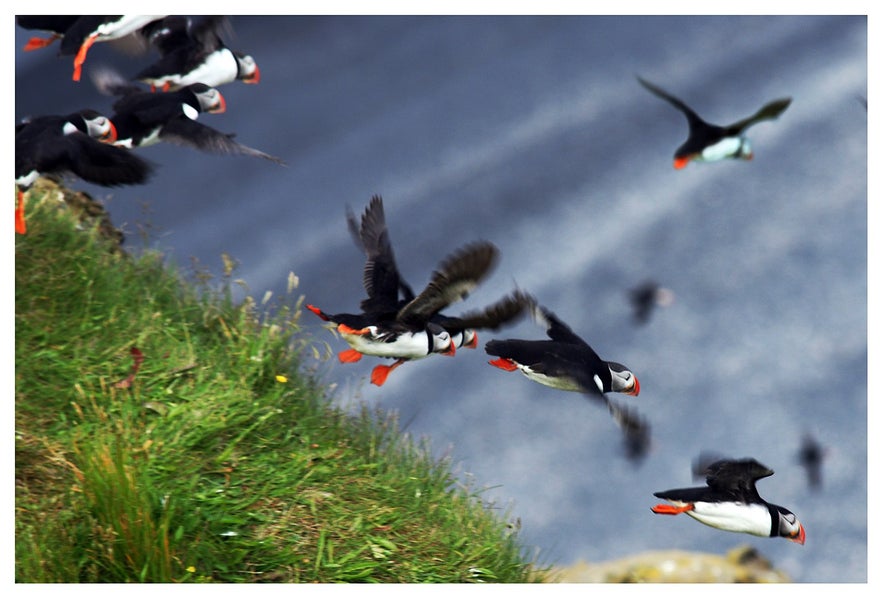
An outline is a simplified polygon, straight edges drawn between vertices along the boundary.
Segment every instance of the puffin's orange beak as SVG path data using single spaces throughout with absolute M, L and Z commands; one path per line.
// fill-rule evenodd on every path
M 254 73 L 250 76 L 241 80 L 247 84 L 258 84 L 260 81 L 260 70 L 256 65 Z
M 112 144 L 117 141 L 118 137 L 117 130 L 115 126 L 112 121 L 108 120 L 109 126 L 110 126 L 109 130 L 105 135 L 100 138 L 100 141 Z
M 805 530 L 801 524 L 797 535 L 793 537 L 789 537 L 788 540 L 795 542 L 802 545 L 805 544 Z
M 638 396 L 640 392 L 640 385 L 639 381 L 636 376 L 635 378 L 635 382 L 633 388 L 629 391 L 624 392 L 625 394 L 633 396 Z

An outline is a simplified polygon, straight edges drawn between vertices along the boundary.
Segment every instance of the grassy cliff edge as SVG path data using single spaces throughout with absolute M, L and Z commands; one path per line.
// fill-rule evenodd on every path
M 400 433 L 393 417 L 367 410 L 355 417 L 335 410 L 322 383 L 303 371 L 302 357 L 314 347 L 299 329 L 300 301 L 290 294 L 279 303 L 231 300 L 229 268 L 217 286 L 204 271 L 186 279 L 155 252 L 130 257 L 99 231 L 107 222 L 84 226 L 56 197 L 70 192 L 49 184 L 33 189 L 28 200 L 28 234 L 15 236 L 16 582 L 342 582 L 526 582 L 540 579 L 504 518 L 483 505 L 479 493 L 458 483 L 446 462 L 433 460 L 427 448 Z

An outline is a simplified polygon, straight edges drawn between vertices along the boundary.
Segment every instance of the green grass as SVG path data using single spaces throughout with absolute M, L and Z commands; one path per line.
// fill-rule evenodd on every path
M 355 416 L 333 408 L 327 385 L 306 371 L 304 356 L 327 353 L 299 329 L 300 303 L 291 284 L 287 298 L 233 301 L 231 261 L 217 281 L 200 267 L 186 277 L 157 253 L 121 254 L 92 227 L 79 225 L 69 211 L 35 187 L 28 202 L 28 234 L 16 237 L 15 286 L 16 582 L 532 582 L 542 578 L 505 522 L 508 516 L 483 505 L 481 493 L 456 481 L 447 462 L 433 459 L 426 443 L 416 444 L 400 432 L 394 417 L 364 408 Z

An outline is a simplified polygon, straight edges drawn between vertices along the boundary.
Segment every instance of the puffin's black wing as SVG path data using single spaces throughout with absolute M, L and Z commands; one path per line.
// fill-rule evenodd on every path
M 579 336 L 574 332 L 550 310 L 543 306 L 537 305 L 533 312 L 534 319 L 540 324 L 546 328 L 546 333 L 550 339 L 563 343 L 589 347 L 587 343 Z
M 647 420 L 640 415 L 637 411 L 604 396 L 610 413 L 622 432 L 624 445 L 627 458 L 634 462 L 639 462 L 648 454 L 651 443 L 651 427 Z
M 191 22 L 188 16 L 174 15 L 152 22 L 141 29 L 140 33 L 147 39 L 148 43 L 158 51 L 161 56 L 165 56 L 193 42 L 190 33 Z
M 355 243 L 366 254 L 366 261 L 363 273 L 363 284 L 368 296 L 359 306 L 364 312 L 396 312 L 399 307 L 398 290 L 402 289 L 408 300 L 413 299 L 414 295 L 409 286 L 401 279 L 396 262 L 385 220 L 385 215 L 381 196 L 375 195 L 371 199 L 362 216 L 360 225 L 351 209 L 347 208 L 347 220 L 350 233 Z
M 399 311 L 397 319 L 404 324 L 412 326 L 421 326 L 443 309 L 452 303 L 465 299 L 474 288 L 489 275 L 498 260 L 499 252 L 495 245 L 489 242 L 481 241 L 472 243 L 456 251 L 443 260 L 438 270 L 434 272 L 428 285 L 422 292 Z
M 773 101 L 765 105 L 751 116 L 730 125 L 724 128 L 728 135 L 737 135 L 750 126 L 760 121 L 775 119 L 787 109 L 793 99 L 789 98 L 781 98 Z
M 221 29 L 228 31 L 232 30 L 228 17 L 221 15 L 202 16 L 192 25 L 191 32 L 192 38 L 199 44 L 203 51 L 207 54 L 224 46 L 219 33 Z
M 761 500 L 755 485 L 755 481 L 773 475 L 773 471 L 752 458 L 746 458 L 738 460 L 732 460 L 726 459 L 717 461 L 709 465 L 706 470 L 706 482 L 710 488 L 722 493 L 727 493 L 737 500 L 745 502 L 757 502 Z
M 432 320 L 447 330 L 484 329 L 496 330 L 502 326 L 510 323 L 524 315 L 526 311 L 536 305 L 536 301 L 530 294 L 517 290 L 495 303 L 481 310 L 472 311 L 457 317 L 440 316 Z
M 206 152 L 217 154 L 252 156 L 270 161 L 280 165 L 286 165 L 281 159 L 251 147 L 238 143 L 232 139 L 233 134 L 225 134 L 191 119 L 182 116 L 171 120 L 163 127 L 159 137 L 164 141 L 179 145 L 190 146 Z
M 659 87 L 647 81 L 640 77 L 636 77 L 642 86 L 655 95 L 667 101 L 686 116 L 689 126 L 691 132 L 713 126 L 705 121 L 693 110 L 682 101 Z
M 37 169 L 42 172 L 70 172 L 89 182 L 108 187 L 145 183 L 153 173 L 153 168 L 149 163 L 125 149 L 97 141 L 82 133 L 77 132 L 57 139 L 54 143 L 41 145 L 34 157 Z

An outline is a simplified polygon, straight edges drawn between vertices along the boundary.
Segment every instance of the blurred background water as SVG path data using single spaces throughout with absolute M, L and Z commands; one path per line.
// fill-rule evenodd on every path
M 493 337 L 544 338 L 544 330 L 531 322 L 479 336 L 480 348 L 406 364 L 381 389 L 366 382 L 375 359 L 341 365 L 334 359 L 316 366 L 341 406 L 357 410 L 362 403 L 396 412 L 410 435 L 429 438 L 434 454 L 450 458 L 460 479 L 520 526 L 520 540 L 544 562 L 601 561 L 657 548 L 720 552 L 748 542 L 798 582 L 862 582 L 867 580 L 868 177 L 867 20 L 864 16 L 572 16 L 566 17 L 234 16 L 228 44 L 255 56 L 263 78 L 257 87 L 234 83 L 221 88 L 229 107 L 224 115 L 203 115 L 200 122 L 237 135 L 236 140 L 283 158 L 288 168 L 248 157 L 221 157 L 163 144 L 142 151 L 159 169 L 146 186 L 110 190 L 75 181 L 72 185 L 102 200 L 133 251 L 149 244 L 185 267 L 194 259 L 219 275 L 222 252 L 233 256 L 250 295 L 283 294 L 289 271 L 297 274 L 305 300 L 333 313 L 358 307 L 364 259 L 346 230 L 345 207 L 361 213 L 373 193 L 382 195 L 400 269 L 412 286 L 421 289 L 442 257 L 467 242 L 487 238 L 499 247 L 502 258 L 493 276 L 451 314 L 482 307 L 518 286 L 527 289 L 608 359 L 627 364 L 641 380 L 641 396 L 625 400 L 650 421 L 654 438 L 649 456 L 636 464 L 624 458 L 620 436 L 605 410 L 578 394 L 556 391 L 488 366 L 483 343 Z M 758 484 L 762 497 L 795 511 L 807 529 L 806 546 L 721 532 L 689 519 L 655 516 L 653 491 L 692 485 L 690 462 L 704 449 L 757 459 L 777 472 Z M 88 106 L 111 114 L 112 99 L 99 95 L 89 80 L 90 69 L 110 64 L 129 77 L 157 57 L 123 55 L 104 43 L 91 48 L 81 83 L 71 82 L 72 60 L 56 57 L 57 46 L 27 54 L 20 51 L 30 33 L 16 27 L 15 117 L 68 113 Z M 671 155 L 688 133 L 684 116 L 636 83 L 637 74 L 679 96 L 709 122 L 724 125 L 748 116 L 769 100 L 790 95 L 794 102 L 779 119 L 749 128 L 756 159 L 672 168 Z M 674 292 L 677 300 L 640 327 L 632 321 L 627 291 L 651 277 Z M 811 490 L 797 458 L 803 433 L 812 433 L 828 451 L 821 489 Z M 336 352 L 346 347 L 307 312 L 302 323 Z

